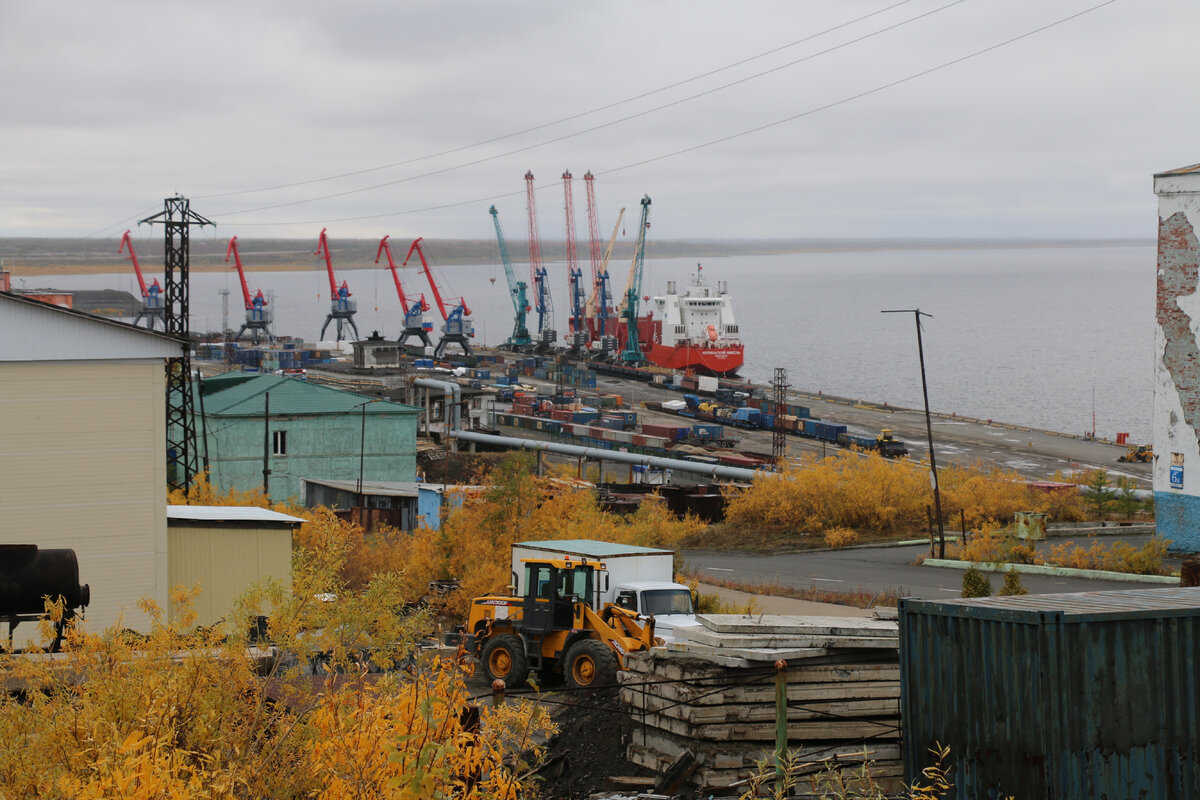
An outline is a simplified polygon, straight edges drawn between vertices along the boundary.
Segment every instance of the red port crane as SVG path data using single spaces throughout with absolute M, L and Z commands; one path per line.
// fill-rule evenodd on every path
M 128 256 L 132 263 L 139 284 L 142 300 L 142 305 L 134 322 L 135 327 L 145 319 L 147 328 L 152 329 L 156 328 L 156 323 L 161 322 L 162 329 L 166 331 L 164 300 L 162 296 L 162 288 L 156 278 L 148 288 L 135 253 L 130 230 L 126 230 L 123 235 L 118 250 L 119 254 L 128 246 Z
M 388 266 L 391 271 L 401 305 L 404 318 L 404 330 L 398 341 L 401 346 L 411 337 L 415 336 L 426 346 L 433 346 L 427 331 L 433 328 L 425 319 L 424 312 L 428 311 L 430 307 L 422 294 L 418 300 L 410 303 L 404 292 L 390 248 L 389 236 L 385 235 L 380 242 L 375 260 L 378 265 L 381 256 L 386 253 Z
M 270 331 L 269 326 L 272 319 L 271 312 L 266 309 L 268 302 L 265 298 L 261 289 L 252 298 L 248 285 L 238 247 L 237 236 L 230 238 L 224 262 L 228 263 L 231 255 L 234 259 L 234 267 L 238 272 L 241 284 L 246 314 L 245 321 L 234 338 L 236 342 L 247 330 L 251 331 L 252 343 L 258 345 L 261 331 L 269 342 L 273 342 L 275 338 Z
M 449 311 L 433 276 L 421 245 L 422 237 L 418 237 L 411 244 L 402 266 L 406 266 L 414 250 L 418 255 L 435 299 L 439 311 L 444 321 L 442 336 L 435 349 L 434 357 L 438 359 L 442 358 L 448 344 L 458 344 L 469 358 L 473 355 L 469 341 L 474 335 L 473 325 L 470 318 L 471 312 L 465 302 L 465 298 L 458 297 L 456 306 Z
M 359 334 L 354 320 L 356 309 L 356 301 L 350 300 L 351 294 L 345 281 L 338 287 L 336 280 L 327 238 L 327 229 L 323 228 L 319 236 L 318 245 L 314 255 L 324 255 L 327 268 L 331 293 L 331 309 L 321 330 L 320 338 L 324 340 L 325 332 L 330 322 L 336 320 L 336 333 L 338 342 L 343 341 L 343 327 L 348 324 L 357 339 Z

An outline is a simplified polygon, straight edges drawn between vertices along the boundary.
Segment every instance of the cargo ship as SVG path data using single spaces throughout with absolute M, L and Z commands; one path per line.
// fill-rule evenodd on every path
M 725 281 L 719 281 L 714 288 L 704 281 L 702 265 L 698 264 L 688 286 L 682 294 L 677 293 L 675 281 L 668 281 L 665 295 L 652 298 L 653 332 L 645 349 L 645 357 L 650 364 L 668 369 L 725 377 L 734 375 L 743 364 L 744 350 Z

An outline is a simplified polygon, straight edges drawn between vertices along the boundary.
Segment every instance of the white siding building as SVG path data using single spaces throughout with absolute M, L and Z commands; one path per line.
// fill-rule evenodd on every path
M 173 337 L 0 292 L 0 543 L 35 544 L 42 548 L 72 548 L 78 556 L 81 582 L 91 585 L 91 603 L 84 614 L 87 628 L 98 631 L 120 621 L 124 627 L 145 628 L 146 618 L 136 607 L 139 600 L 147 597 L 168 608 L 165 425 L 165 360 L 180 355 L 183 344 Z

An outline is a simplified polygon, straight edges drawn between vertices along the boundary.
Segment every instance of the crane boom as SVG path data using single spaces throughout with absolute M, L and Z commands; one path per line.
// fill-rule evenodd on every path
M 149 291 L 145 282 L 144 277 L 137 259 L 135 253 L 129 229 L 124 232 L 118 251 L 119 255 L 128 245 L 128 254 L 136 273 L 142 297 L 145 298 L 149 297 Z M 157 286 L 157 279 L 154 284 Z
M 626 291 L 624 306 L 624 314 L 626 321 L 626 345 L 621 359 L 626 362 L 640 362 L 644 360 L 641 350 L 639 339 L 638 315 L 644 262 L 646 232 L 649 226 L 649 212 L 651 200 L 647 194 L 641 201 L 642 208 L 641 221 L 636 242 L 634 257 L 631 267 L 630 284 Z
M 328 246 L 327 239 L 327 229 L 323 228 L 320 234 L 317 249 L 313 255 L 324 255 L 327 268 L 329 281 L 331 290 L 331 299 L 336 299 L 342 297 L 341 292 L 344 291 L 344 297 L 352 296 L 345 280 L 339 290 L 336 281 L 331 256 Z
M 422 293 L 419 301 L 413 302 L 411 309 L 410 304 L 404 293 L 392 255 L 389 242 L 390 236 L 386 234 L 380 242 L 374 262 L 378 265 L 381 255 L 386 253 L 388 266 L 392 274 L 401 305 L 406 314 L 416 310 L 418 303 L 420 312 L 429 310 L 429 306 Z
M 458 305 L 453 311 L 448 312 L 440 291 L 433 276 L 420 243 L 424 237 L 419 237 L 412 242 L 402 266 L 406 266 L 413 252 L 417 252 L 441 315 L 444 320 L 448 320 L 451 314 L 460 310 L 462 315 L 468 316 L 472 313 L 465 303 L 465 298 L 458 298 Z
M 540 237 L 538 231 L 534 193 L 534 176 L 532 171 L 527 171 L 525 178 L 527 186 L 527 204 L 529 228 L 529 243 L 531 276 L 534 289 L 534 306 L 538 316 L 538 329 L 539 335 L 553 327 L 553 313 L 552 302 L 546 279 L 547 273 L 543 263 L 540 248 Z
M 604 336 L 608 334 L 608 321 L 613 310 L 610 279 L 607 268 L 623 218 L 626 209 L 622 207 L 619 212 L 612 234 L 602 257 L 598 276 L 596 290 L 589 300 L 589 304 L 594 307 L 598 302 L 599 310 L 597 315 L 600 321 L 598 328 Z
M 595 200 L 594 183 L 594 176 L 589 170 L 584 177 L 586 192 L 587 213 L 589 229 L 589 249 L 593 290 L 589 300 L 589 308 L 592 304 L 599 284 L 599 274 L 602 255 L 597 208 Z
M 235 267 L 238 272 L 243 293 L 244 303 L 245 310 L 253 310 L 255 297 L 252 299 L 244 271 L 244 266 L 241 260 L 237 242 L 237 237 L 235 236 L 230 239 L 225 258 L 225 262 L 229 262 L 231 253 L 234 258 Z M 267 301 L 261 298 L 261 289 L 258 294 L 263 306 L 267 305 Z
M 588 341 L 586 326 L 584 318 L 585 306 L 585 297 L 581 270 L 578 264 L 576 248 L 572 184 L 572 176 L 569 170 L 563 173 L 562 177 L 564 184 L 564 206 L 566 221 L 566 252 L 569 302 L 571 315 L 573 347 L 586 345 Z
M 528 285 L 522 281 L 518 281 L 512 266 L 508 248 L 500 225 L 497 208 L 493 205 L 488 209 L 493 219 L 501 258 L 504 267 L 510 294 L 514 308 L 514 330 L 508 344 L 517 347 L 523 347 L 529 345 L 531 341 L 527 327 L 526 315 L 529 309 L 527 297 L 527 291 Z

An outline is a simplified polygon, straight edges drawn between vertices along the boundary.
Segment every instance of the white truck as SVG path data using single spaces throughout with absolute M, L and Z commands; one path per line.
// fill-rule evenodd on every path
M 555 557 L 603 562 L 606 571 L 599 574 L 597 595 L 593 599 L 593 606 L 597 611 L 606 603 L 612 603 L 655 619 L 655 635 L 667 641 L 674 640 L 676 628 L 697 625 L 692 593 L 687 586 L 674 582 L 674 551 L 655 548 L 616 544 L 592 540 L 549 540 L 516 543 L 512 545 L 512 583 L 516 595 L 523 597 L 527 578 L 523 559 Z

